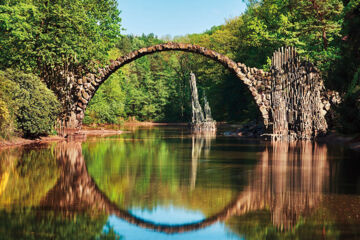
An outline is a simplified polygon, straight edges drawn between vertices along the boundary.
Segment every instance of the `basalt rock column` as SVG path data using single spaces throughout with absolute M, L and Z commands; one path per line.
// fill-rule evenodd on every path
M 205 120 L 210 122 L 214 122 L 214 121 L 211 114 L 211 109 L 208 101 L 207 100 L 206 96 L 204 96 L 204 106 Z
M 196 80 L 195 73 L 194 75 L 191 71 L 190 76 L 190 87 L 191 91 L 192 109 L 192 123 L 195 124 L 200 123 L 205 121 L 205 120 L 202 108 L 199 101 L 198 92 L 196 84 Z
M 273 54 L 271 70 L 272 77 L 271 86 L 271 111 L 272 133 L 273 139 L 293 140 L 300 139 L 304 140 L 311 139 L 327 132 L 328 127 L 325 116 L 330 107 L 329 101 L 324 96 L 328 94 L 324 91 L 324 85 L 319 72 L 314 65 L 307 61 L 301 61 L 300 58 L 293 47 L 289 47 L 280 49 Z
M 196 83 L 196 79 L 195 75 L 191 71 L 190 78 L 191 99 L 192 101 L 192 118 L 191 127 L 193 131 L 198 132 L 212 132 L 216 131 L 216 122 L 212 119 L 211 115 L 211 111 L 208 103 L 205 97 L 205 114 L 206 118 L 204 117 L 204 113 L 200 104 L 198 94 Z

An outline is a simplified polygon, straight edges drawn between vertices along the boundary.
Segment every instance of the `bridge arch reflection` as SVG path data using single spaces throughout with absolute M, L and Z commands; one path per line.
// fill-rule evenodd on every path
M 230 203 L 217 213 L 201 221 L 178 225 L 160 224 L 134 216 L 129 212 L 120 208 L 107 197 L 99 188 L 88 172 L 82 152 L 81 142 L 65 142 L 58 145 L 57 158 L 62 170 L 59 178 L 54 188 L 50 190 L 41 202 L 42 207 L 66 212 L 96 210 L 110 215 L 114 215 L 130 223 L 140 227 L 170 234 L 192 231 L 207 227 L 219 221 L 225 221 L 233 216 L 243 215 L 253 211 L 266 209 L 270 211 L 274 225 L 282 229 L 289 229 L 293 227 L 301 216 L 306 216 L 318 205 L 322 198 L 323 193 L 328 187 L 328 178 L 329 170 L 327 158 L 327 146 L 309 142 L 278 142 L 266 143 L 264 151 L 260 155 L 259 160 L 248 180 L 248 185 Z M 197 159 L 204 144 L 200 137 L 193 137 L 193 143 L 192 162 L 191 167 L 196 169 L 191 169 L 191 188 L 195 187 Z M 208 138 L 205 142 L 208 148 L 212 140 Z

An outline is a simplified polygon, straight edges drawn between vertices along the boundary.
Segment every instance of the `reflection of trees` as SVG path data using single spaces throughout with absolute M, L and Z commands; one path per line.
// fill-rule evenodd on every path
M 156 135 L 157 129 L 153 129 L 152 135 L 146 131 L 139 131 L 130 138 L 124 135 L 123 138 L 110 141 L 99 139 L 95 142 L 87 141 L 82 145 L 84 157 L 86 161 L 88 170 L 98 186 L 112 202 L 123 208 L 138 208 L 151 210 L 158 206 L 176 206 L 190 210 L 200 211 L 209 216 L 221 210 L 235 195 L 237 191 L 230 187 L 231 179 L 230 169 L 225 170 L 220 166 L 215 166 L 212 171 L 199 171 L 199 164 L 197 171 L 196 189 L 190 190 L 192 155 L 192 140 L 191 135 L 184 135 L 182 139 L 177 136 L 178 132 L 167 128 L 169 132 Z M 208 146 L 201 153 L 206 155 Z M 203 162 L 204 167 L 209 163 Z
M 37 149 L 27 148 L 23 148 L 9 149 L 4 151 L 0 151 L 0 208 L 13 207 L 26 207 L 37 206 L 42 198 L 54 185 L 58 176 L 58 171 L 52 150 L 39 145 Z
M 46 145 L 41 145 L 34 148 L 17 148 L 0 151 L 0 239 L 117 239 L 114 233 L 101 234 L 103 227 L 107 220 L 107 215 L 97 215 L 93 216 L 73 214 L 71 218 L 66 217 L 52 211 L 43 211 L 43 209 L 38 209 L 39 205 L 42 200 L 55 185 L 60 173 L 56 161 L 55 155 L 65 151 L 59 151 Z M 72 159 L 76 155 L 72 155 L 67 159 Z
M 81 143 L 68 143 L 61 145 L 58 157 L 63 170 L 57 184 L 41 202 L 44 207 L 66 211 L 93 209 L 102 211 L 108 214 L 113 214 L 133 224 L 158 231 L 170 233 L 190 231 L 208 226 L 218 221 L 224 221 L 235 215 L 241 215 L 264 209 L 270 210 L 273 224 L 278 227 L 287 229 L 294 225 L 300 216 L 309 214 L 321 199 L 322 192 L 327 186 L 326 177 L 328 173 L 326 147 L 307 142 L 299 143 L 281 143 L 277 142 L 267 146 L 264 151 L 253 175 L 249 180 L 248 186 L 239 194 L 237 198 L 216 214 L 201 221 L 182 225 L 174 225 L 158 224 L 139 218 L 120 208 L 109 200 L 106 195 L 102 193 L 88 173 L 82 153 Z M 193 137 L 192 157 L 197 161 L 207 140 L 210 148 L 211 138 Z
M 103 228 L 107 221 L 108 217 L 105 215 L 98 215 L 94 217 L 86 215 L 75 215 L 70 218 L 62 216 L 57 213 L 40 211 L 33 209 L 22 209 L 9 212 L 10 211 L 0 210 L 0 239 L 9 240 L 28 239 L 32 240 L 47 239 L 61 239 L 65 240 L 92 239 L 120 239 L 113 231 L 109 231 L 109 233 L 102 233 Z
M 96 217 L 92 211 L 100 212 L 104 214 L 114 214 L 123 219 L 138 226 L 168 233 L 190 231 L 206 227 L 218 221 L 226 221 L 234 231 L 256 239 L 262 239 L 272 234 L 278 234 L 280 228 L 284 230 L 307 228 L 302 231 L 323 233 L 323 229 L 315 228 L 318 218 L 310 224 L 308 220 L 304 225 L 304 217 L 308 218 L 312 214 L 324 197 L 322 192 L 327 191 L 329 185 L 328 180 L 329 170 L 327 156 L 327 147 L 314 143 L 306 142 L 290 143 L 268 143 L 248 181 L 248 186 L 232 201 L 222 209 L 202 221 L 181 225 L 171 225 L 157 224 L 147 220 L 141 219 L 120 208 L 118 202 L 114 203 L 97 186 L 95 182 L 89 174 L 83 156 L 81 143 L 73 142 L 57 144 L 55 150 L 44 149 L 29 151 L 16 151 L 11 154 L 23 155 L 19 164 L 1 155 L 0 176 L 0 185 L 12 186 L 17 189 L 22 189 L 23 196 L 32 196 L 28 189 L 35 191 L 36 197 L 45 195 L 36 193 L 37 186 L 54 186 L 49 192 L 42 198 L 41 203 L 41 208 L 53 210 L 59 210 L 72 219 L 77 212 L 85 211 Z M 185 176 L 175 175 L 176 180 L 171 180 L 177 184 L 181 178 L 190 179 L 190 183 L 196 182 L 196 189 L 189 191 L 189 182 L 185 181 L 186 191 L 194 193 L 202 188 L 201 181 L 191 180 L 197 177 L 198 165 L 198 160 L 205 151 L 209 150 L 212 137 L 206 138 L 194 136 L 192 140 L 191 156 L 191 170 L 181 171 Z M 121 157 L 136 153 L 147 161 L 149 156 L 146 147 L 141 155 L 136 147 L 139 143 L 159 146 L 153 152 L 157 154 L 163 154 L 163 159 L 168 159 L 170 155 L 174 153 L 172 149 L 162 145 L 158 138 L 149 137 L 157 142 L 151 144 L 132 139 L 124 140 L 131 143 L 132 149 L 129 145 L 121 146 Z M 154 169 L 160 169 L 159 163 L 146 161 L 147 166 L 143 166 L 144 162 L 140 161 L 134 165 L 124 166 L 123 162 L 117 163 L 125 172 L 124 178 L 144 174 L 154 175 Z M 17 224 L 15 219 L 21 216 L 15 214 L 11 225 L 5 225 L 11 228 L 24 228 L 25 222 Z M 55 153 L 61 171 L 48 171 L 57 167 L 53 164 L 47 165 Z M 330 234 L 337 235 L 331 222 L 324 223 L 326 230 L 326 236 Z M 170 169 L 166 168 L 159 170 L 163 173 L 178 173 L 175 162 Z M 0 211 L 1 221 L 9 221 L 10 215 Z M 35 216 L 29 216 L 26 224 L 36 224 Z M 99 161 L 104 160 L 108 156 L 106 151 L 103 155 L 99 155 Z M 26 198 L 18 198 L 14 190 L 14 195 L 17 202 L 22 201 Z M 128 181 L 140 182 L 144 178 L 135 178 Z M 220 194 L 206 194 L 206 198 L 215 197 Z M 269 221 L 265 224 L 260 218 L 263 217 Z M 95 149 L 94 153 L 99 154 L 102 149 Z M 240 223 L 232 224 L 237 219 L 242 219 Z M 38 200 L 34 204 L 30 202 L 29 206 L 37 206 Z M 118 144 L 110 149 L 120 149 Z M 201 198 L 201 195 L 193 195 L 193 198 Z M 133 172 L 133 168 L 138 170 L 141 166 L 141 171 Z M 183 197 L 182 192 L 178 192 L 179 198 Z M 246 225 L 250 221 L 256 225 Z M 0 193 L 0 200 L 5 195 Z M 55 223 L 59 223 L 53 219 L 49 219 Z M 147 191 L 152 191 L 151 185 Z M 290 236 L 292 231 L 286 231 Z M 72 223 L 68 221 L 70 229 Z M 20 184 L 15 186 L 12 182 Z M 41 217 L 47 221 L 47 217 Z M 115 141 L 115 145 L 120 143 Z
M 101 192 L 90 175 L 88 174 L 87 169 L 82 152 L 81 142 L 71 142 L 69 143 L 60 143 L 58 146 L 58 162 L 61 167 L 61 174 L 56 184 L 41 201 L 41 208 L 61 211 L 67 215 L 71 215 L 75 212 L 80 211 L 92 211 L 115 215 L 133 224 L 146 228 L 168 233 L 172 233 L 196 230 L 211 225 L 220 220 L 225 219 L 230 216 L 231 211 L 229 209 L 234 208 L 235 202 L 232 203 L 219 213 L 202 221 L 183 225 L 175 225 L 157 224 L 150 221 L 144 220 L 132 215 L 127 211 L 120 209 L 117 205 L 110 201 L 106 195 Z

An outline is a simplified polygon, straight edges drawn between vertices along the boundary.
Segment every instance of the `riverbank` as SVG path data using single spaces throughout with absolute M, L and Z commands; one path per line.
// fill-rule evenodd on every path
M 127 130 L 132 131 L 139 127 L 144 127 L 167 126 L 187 126 L 187 123 L 165 123 L 143 122 L 132 121 L 130 122 L 126 122 L 121 125 L 103 124 L 99 124 L 90 126 L 84 125 L 81 130 L 70 129 L 65 131 L 58 135 L 36 138 L 38 139 L 27 139 L 19 137 L 12 137 L 10 140 L 0 139 L 0 149 L 4 148 L 15 147 L 33 144 L 39 144 L 53 142 L 58 142 L 72 140 L 81 140 L 86 139 L 87 136 L 106 136 L 117 135 L 122 134 L 128 132 Z
M 3 148 L 14 147 L 32 144 L 39 144 L 52 142 L 56 142 L 70 140 L 79 140 L 84 139 L 88 136 L 106 136 L 123 134 L 128 131 L 120 130 L 121 129 L 127 129 L 132 130 L 139 127 L 166 126 L 186 126 L 186 123 L 164 123 L 144 122 L 140 122 L 134 121 L 132 122 L 126 122 L 121 125 L 114 125 L 108 124 L 88 126 L 84 125 L 81 130 L 70 129 L 65 131 L 58 135 L 36 138 L 38 139 L 27 139 L 19 137 L 12 137 L 10 140 L 0 139 L 0 149 Z
M 119 130 L 119 128 L 130 130 L 134 130 L 134 128 L 143 127 L 168 126 L 187 126 L 187 123 L 164 123 L 142 122 L 128 122 L 120 126 L 118 125 L 105 125 L 89 126 L 85 126 L 80 130 L 70 130 L 63 134 L 63 136 L 59 136 L 59 135 L 43 137 L 36 139 L 26 139 L 18 137 L 15 137 L 9 140 L 0 139 L 0 149 L 3 148 L 13 147 L 32 144 L 40 144 L 44 143 L 65 141 L 72 140 L 81 140 L 86 139 L 87 136 L 107 136 L 123 134 L 129 131 Z M 360 152 L 360 136 L 352 136 L 342 135 L 335 132 L 330 132 L 327 136 L 319 138 L 316 141 L 324 143 L 336 144 L 340 144 L 347 145 L 351 149 Z M 227 136 L 246 138 L 252 138 L 254 135 L 248 136 L 244 134 L 239 134 L 236 132 L 231 132 L 232 134 L 225 134 L 230 133 L 229 131 L 224 133 L 224 135 Z M 233 127 L 238 125 L 228 125 Z
M 129 127 L 141 127 L 146 126 L 144 127 L 161 126 L 187 126 L 190 124 L 188 123 L 164 123 L 148 122 L 128 121 L 121 124 L 101 124 L 87 125 L 83 125 L 83 129 L 88 130 L 108 129 L 125 129 Z
M 40 144 L 54 142 L 58 142 L 70 140 L 81 139 L 86 139 L 87 136 L 104 136 L 117 135 L 125 133 L 127 131 L 108 129 L 83 129 L 79 131 L 75 130 L 71 131 L 71 130 L 63 136 L 56 135 L 44 137 L 42 137 L 35 139 L 27 139 L 18 137 L 14 137 L 9 140 L 0 139 L 0 149 L 4 148 L 22 146 L 32 144 Z
M 9 140 L 0 139 L 0 149 L 3 148 L 20 146 L 25 145 L 33 144 L 37 144 L 53 142 L 61 141 L 65 140 L 65 138 L 60 136 L 46 136 L 48 137 L 43 137 L 35 139 L 27 139 L 18 137 L 14 137 Z
M 326 136 L 318 138 L 317 141 L 322 143 L 335 144 L 341 144 L 346 145 L 352 150 L 360 152 L 360 135 L 354 136 L 353 134 L 352 136 L 348 135 L 343 135 L 335 132 L 331 132 L 326 135 Z

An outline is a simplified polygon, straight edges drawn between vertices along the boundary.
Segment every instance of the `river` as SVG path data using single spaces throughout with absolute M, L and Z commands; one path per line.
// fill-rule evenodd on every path
M 146 239 L 178 239 L 360 239 L 360 155 L 342 146 L 308 142 L 287 143 L 253 140 L 211 135 L 191 135 L 186 127 L 136 127 L 121 135 L 102 137 L 88 137 L 82 140 L 35 145 L 0 150 L 0 239 Z

